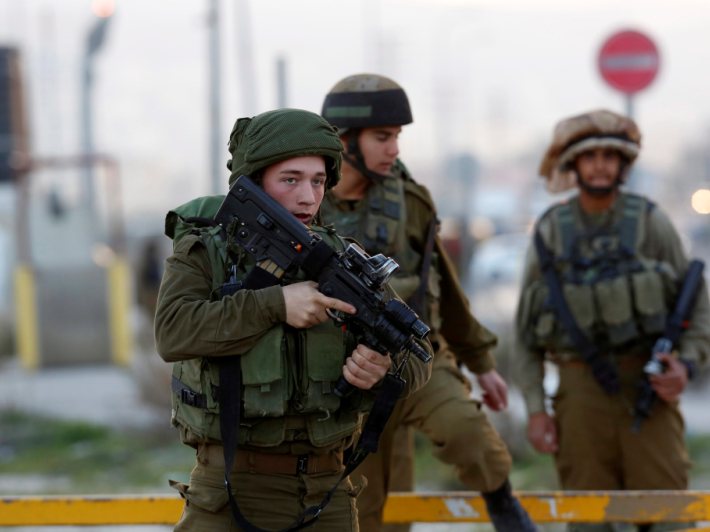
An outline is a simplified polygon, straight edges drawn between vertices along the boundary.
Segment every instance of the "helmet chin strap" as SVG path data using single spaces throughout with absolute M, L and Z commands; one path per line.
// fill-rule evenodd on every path
M 575 171 L 577 186 L 582 189 L 593 197 L 600 198 L 608 197 L 617 191 L 623 184 L 625 180 L 624 178 L 630 165 L 628 163 L 623 157 L 622 162 L 619 170 L 619 174 L 611 185 L 602 187 L 596 186 L 592 186 L 586 183 L 581 179 L 578 171 Z
M 616 192 L 623 183 L 623 181 L 620 176 L 616 178 L 613 184 L 608 186 L 593 186 L 586 183 L 580 178 L 577 172 L 577 184 L 580 189 L 582 189 L 590 195 L 597 198 L 607 197 Z
M 342 154 L 344 160 L 364 176 L 374 182 L 381 183 L 389 176 L 375 172 L 367 168 L 362 154 L 359 147 L 358 140 L 359 130 L 351 130 L 352 132 L 347 143 L 347 151 Z

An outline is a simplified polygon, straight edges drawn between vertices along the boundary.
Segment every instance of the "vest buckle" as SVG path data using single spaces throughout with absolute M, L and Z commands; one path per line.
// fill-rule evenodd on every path
M 200 408 L 206 408 L 206 403 L 205 399 L 203 395 L 192 390 L 184 388 L 180 390 L 180 398 L 181 402 L 188 405 Z

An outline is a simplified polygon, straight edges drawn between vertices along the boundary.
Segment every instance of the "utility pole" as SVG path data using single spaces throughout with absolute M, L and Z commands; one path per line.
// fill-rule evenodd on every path
M 93 84 L 94 80 L 93 63 L 94 58 L 104 45 L 109 22 L 114 11 L 113 0 L 99 0 L 93 3 L 92 8 L 96 18 L 87 36 L 82 63 L 81 94 L 81 152 L 85 157 L 90 157 L 95 153 L 93 130 Z M 94 177 L 92 165 L 87 165 L 84 169 L 84 191 L 88 215 L 91 222 L 95 219 L 94 204 Z
M 208 28 L 209 42 L 208 50 L 209 56 L 209 150 L 211 185 L 212 194 L 219 194 L 223 186 L 221 161 L 222 157 L 221 150 L 222 146 L 221 109 L 221 61 L 220 44 L 221 40 L 219 8 L 220 0 L 209 0 Z
M 288 90 L 287 67 L 287 62 L 284 56 L 278 56 L 276 62 L 276 72 L 277 94 L 277 108 L 284 108 L 288 107 Z
M 253 59 L 251 27 L 251 19 L 249 9 L 249 0 L 237 0 L 236 5 L 236 29 L 237 45 L 239 81 L 242 94 L 242 110 L 241 114 L 244 116 L 250 116 L 258 113 L 258 103 L 256 93 L 256 74 Z

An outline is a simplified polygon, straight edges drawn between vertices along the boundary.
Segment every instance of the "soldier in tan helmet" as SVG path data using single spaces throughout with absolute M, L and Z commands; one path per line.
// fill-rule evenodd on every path
M 527 254 L 517 318 L 519 381 L 529 414 L 528 439 L 538 452 L 554 454 L 559 480 L 565 490 L 632 490 L 687 489 L 690 463 L 684 441 L 684 424 L 677 403 L 689 380 L 710 355 L 710 310 L 706 286 L 702 283 L 694 304 L 689 328 L 684 332 L 676 350 L 659 354 L 666 371 L 648 378 L 658 398 L 640 426 L 633 421 L 639 385 L 656 339 L 661 335 L 689 263 L 679 237 L 667 215 L 651 200 L 620 190 L 640 149 L 641 134 L 633 120 L 606 110 L 597 110 L 562 120 L 555 129 L 553 139 L 539 168 L 551 191 L 560 192 L 576 186 L 579 193 L 551 207 L 535 224 L 533 240 Z M 547 410 L 543 385 L 544 359 L 555 363 L 559 371 L 559 388 Z M 571 524 L 570 531 L 615 531 L 612 525 Z M 675 530 L 688 524 L 640 525 L 639 530 Z
M 476 375 L 489 408 L 500 411 L 507 405 L 507 386 L 497 371 L 490 350 L 495 346 L 496 337 L 473 317 L 449 259 L 438 238 L 436 210 L 428 190 L 416 182 L 399 158 L 398 138 L 403 127 L 413 121 L 407 94 L 395 81 L 377 74 L 356 74 L 342 79 L 327 93 L 321 114 L 337 128 L 345 150 L 341 182 L 324 196 L 321 212 L 325 223 L 334 225 L 339 234 L 356 238 L 371 253 L 383 253 L 396 259 L 400 266 L 390 283 L 432 328 L 430 338 L 435 351 L 431 381 L 419 392 L 399 403 L 382 436 L 378 453 L 369 456 L 355 473 L 362 472 L 369 482 L 357 501 L 360 528 L 369 532 L 380 530 L 384 504 L 388 491 L 412 490 L 412 446 L 406 435 L 409 428 L 417 429 L 432 441 L 437 459 L 454 467 L 460 479 L 469 489 L 483 492 L 489 514 L 496 530 L 526 532 L 536 529 L 512 493 L 508 477 L 511 467 L 511 458 L 504 442 L 486 417 L 481 403 L 470 398 L 471 385 L 458 366 L 463 363 Z

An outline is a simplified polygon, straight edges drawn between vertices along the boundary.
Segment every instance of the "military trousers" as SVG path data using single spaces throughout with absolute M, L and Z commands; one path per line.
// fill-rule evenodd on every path
M 383 530 L 382 520 L 384 506 L 388 491 L 413 491 L 413 447 L 411 431 L 401 429 L 412 428 L 419 431 L 433 443 L 434 456 L 444 463 L 452 465 L 462 483 L 472 490 L 487 492 L 499 488 L 507 479 L 511 469 L 512 459 L 504 442 L 481 409 L 481 403 L 470 398 L 471 384 L 458 368 L 453 353 L 447 350 L 436 354 L 431 378 L 423 388 L 398 403 L 381 437 L 378 452 L 369 456 L 352 476 L 362 474 L 368 482 L 357 500 L 360 529 L 369 532 Z M 407 530 L 409 525 L 399 526 L 389 525 L 384 530 Z
M 569 490 L 687 490 L 690 463 L 684 440 L 684 422 L 677 403 L 669 404 L 657 398 L 648 418 L 643 421 L 638 432 L 633 431 L 633 409 L 645 359 L 641 357 L 628 357 L 620 361 L 618 369 L 622 385 L 620 394 L 608 395 L 595 380 L 588 365 L 580 361 L 560 364 L 559 369 L 559 387 L 553 401 L 559 448 L 555 461 L 561 488 Z M 610 525 L 573 524 L 568 529 L 576 531 L 604 531 L 623 530 Z M 664 523 L 653 526 L 653 531 L 682 529 L 688 525 Z
M 340 477 L 340 472 L 288 475 L 242 472 L 231 472 L 230 479 L 237 503 L 244 517 L 257 527 L 268 530 L 280 530 L 292 524 L 307 507 L 319 504 L 327 492 L 333 487 Z M 198 452 L 197 461 L 190 476 L 189 484 L 172 483 L 185 500 L 182 516 L 173 530 L 177 532 L 235 532 L 240 531 L 232 515 L 225 487 L 223 463 L 210 463 L 209 458 Z M 355 502 L 358 490 L 354 487 L 348 477 L 339 486 L 328 505 L 321 514 L 317 522 L 307 529 L 322 532 L 358 532 L 357 512 Z

